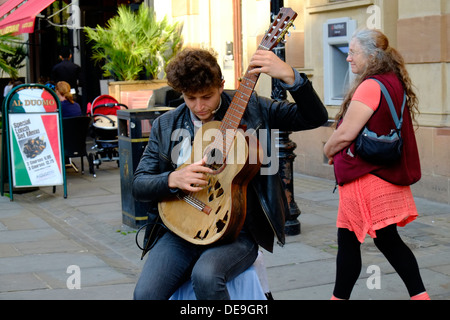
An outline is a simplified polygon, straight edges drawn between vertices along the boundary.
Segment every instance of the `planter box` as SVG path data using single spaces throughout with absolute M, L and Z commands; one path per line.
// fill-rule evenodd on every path
M 123 96 L 125 100 L 127 96 L 133 95 L 132 92 L 143 91 L 152 91 L 158 89 L 162 87 L 167 86 L 167 80 L 139 80 L 137 81 L 117 81 L 109 82 L 108 88 L 109 90 L 109 95 L 113 97 L 121 103 L 128 104 L 121 101 Z M 151 93 L 148 95 L 151 96 Z

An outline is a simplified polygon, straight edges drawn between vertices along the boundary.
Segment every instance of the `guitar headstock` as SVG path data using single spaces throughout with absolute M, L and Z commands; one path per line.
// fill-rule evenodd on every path
M 279 42 L 281 42 L 288 31 L 288 30 L 292 25 L 298 14 L 290 8 L 281 8 L 280 11 L 267 32 L 266 33 L 259 47 L 260 49 L 271 50 L 277 46 Z

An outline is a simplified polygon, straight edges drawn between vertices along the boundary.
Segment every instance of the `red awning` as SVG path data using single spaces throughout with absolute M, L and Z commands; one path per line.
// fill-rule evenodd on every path
M 16 0 L 10 0 L 0 7 L 0 19 L 9 12 L 11 12 L 8 16 L 0 21 L 0 34 L 12 33 L 16 35 L 24 33 L 34 33 L 35 16 L 42 11 L 56 0 L 24 0 L 20 1 Z
M 7 2 L 0 6 L 0 19 L 3 19 L 5 15 L 10 13 L 13 9 L 17 8 L 17 7 L 25 1 L 22 0 L 8 0 Z

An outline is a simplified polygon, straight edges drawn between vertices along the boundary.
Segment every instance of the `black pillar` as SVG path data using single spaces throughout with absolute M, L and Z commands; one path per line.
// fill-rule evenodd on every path
M 301 213 L 294 199 L 293 180 L 293 162 L 296 156 L 294 152 L 296 145 L 289 137 L 290 132 L 280 131 L 277 146 L 279 149 L 279 169 L 289 206 L 289 211 L 286 217 L 285 232 L 288 235 L 298 235 L 301 231 L 301 227 L 300 223 L 297 219 Z M 272 99 L 279 101 L 286 100 L 287 96 L 286 90 L 282 88 L 278 79 L 272 79 Z M 284 5 L 284 0 L 271 0 L 271 9 L 272 21 L 276 18 L 280 10 Z M 274 50 L 275 54 L 285 62 L 285 46 L 282 40 Z

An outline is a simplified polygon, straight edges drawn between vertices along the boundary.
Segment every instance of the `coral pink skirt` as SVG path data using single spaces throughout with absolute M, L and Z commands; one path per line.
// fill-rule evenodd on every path
M 395 223 L 401 228 L 418 217 L 417 210 L 411 190 L 409 186 L 397 186 L 379 178 L 371 174 L 368 174 L 350 183 L 343 186 L 339 186 L 339 206 L 337 220 L 337 228 L 345 228 L 354 232 L 362 244 L 367 234 L 376 239 L 375 231 Z

